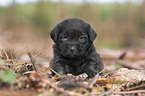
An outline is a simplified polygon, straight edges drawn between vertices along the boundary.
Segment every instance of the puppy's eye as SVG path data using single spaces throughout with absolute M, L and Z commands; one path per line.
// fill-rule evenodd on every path
M 64 35 L 63 34 L 62 40 L 65 41 L 68 39 L 68 36 Z
M 82 36 L 78 39 L 83 42 L 85 41 L 87 37 L 83 36 Z
M 81 40 L 85 39 L 85 37 L 80 37 Z
M 68 36 L 64 35 L 63 36 L 64 39 L 68 38 Z

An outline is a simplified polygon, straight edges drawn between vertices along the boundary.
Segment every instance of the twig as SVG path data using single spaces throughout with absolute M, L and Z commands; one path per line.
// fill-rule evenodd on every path
M 90 87 L 91 89 L 96 82 L 100 73 L 101 73 L 106 69 L 104 69 L 97 74 L 89 85 L 89 89 Z
M 9 60 L 9 57 L 5 50 L 1 50 L 5 55 L 6 56 L 6 60 Z
M 1 63 L 3 64 L 0 64 L 1 65 L 15 65 L 13 64 L 7 64 Z
M 64 92 L 66 91 L 62 88 L 60 88 L 56 86 L 52 83 L 52 85 L 50 82 L 50 86 L 55 89 L 56 89 L 56 91 L 65 93 Z
M 118 59 L 123 60 L 125 57 L 127 53 L 128 52 L 123 52 L 119 57 Z
M 113 89 L 111 89 L 106 92 L 100 95 L 101 96 L 103 96 L 107 95 L 113 91 Z
M 33 57 L 34 59 L 42 53 L 42 51 L 41 51 Z
M 144 93 L 145 91 L 145 90 L 138 90 L 134 91 L 129 91 L 117 92 L 112 92 L 115 94 L 121 94 L 134 93 Z
M 24 66 L 27 71 L 29 71 L 27 67 L 27 63 L 25 63 Z
M 68 96 L 69 94 L 69 92 L 68 91 L 63 89 L 64 88 L 56 87 L 58 86 L 51 81 L 50 81 L 47 83 L 59 93 L 62 93 L 66 95 L 64 96 Z
M 128 91 L 131 90 L 138 89 L 141 88 L 139 89 L 144 88 L 145 88 L 145 84 L 141 84 L 143 85 L 139 85 L 129 88 Z
M 24 72 L 23 75 L 25 74 L 36 73 L 36 71 L 26 71 L 28 72 Z
M 145 62 L 145 60 L 140 60 L 138 63 L 137 61 L 131 64 L 130 65 L 131 62 L 127 60 L 122 60 L 124 61 L 120 60 L 117 60 L 116 63 L 118 63 L 125 67 L 135 69 L 140 70 L 144 69 L 144 66 L 143 66 Z M 138 66 L 135 65 L 142 65 L 142 67 Z
M 113 92 L 114 88 L 106 92 L 101 95 L 102 96 L 106 95 L 112 92 L 112 94 L 122 94 L 135 93 L 144 93 L 145 91 L 145 90 L 141 90 L 131 91 L 117 92 Z
M 96 84 L 96 85 L 104 94 L 105 91 L 100 85 Z
M 13 59 L 14 58 L 12 54 L 11 50 L 9 50 L 10 56 L 11 61 L 13 65 L 12 66 L 14 71 L 15 65 Z
M 0 58 L 3 58 L 4 56 L 3 57 L 1 53 L 0 55 Z
M 28 48 L 27 51 L 27 52 L 30 59 L 33 65 L 34 70 L 37 72 L 37 70 L 35 66 L 35 61 L 30 52 Z
M 12 61 L 13 59 L 14 58 L 12 53 L 11 50 L 9 50 L 11 58 Z
M 57 75 L 59 76 L 60 75 L 49 66 L 48 68 L 52 71 Z

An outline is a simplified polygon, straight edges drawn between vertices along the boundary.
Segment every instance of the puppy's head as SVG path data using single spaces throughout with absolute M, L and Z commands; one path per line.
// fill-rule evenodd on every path
M 91 28 L 90 24 L 87 23 L 80 19 L 74 18 L 70 18 L 68 19 L 67 19 L 63 21 L 56 25 L 54 29 L 51 31 L 50 35 L 52 39 L 56 44 L 57 48 L 59 48 L 60 53 L 65 57 L 72 58 L 77 58 L 85 55 L 86 53 L 86 52 L 92 44 L 95 39 L 97 35 L 93 29 Z

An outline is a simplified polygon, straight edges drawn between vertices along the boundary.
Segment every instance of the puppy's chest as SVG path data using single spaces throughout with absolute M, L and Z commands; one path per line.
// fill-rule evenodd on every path
M 66 64 L 67 69 L 66 67 L 68 73 L 71 73 L 75 75 L 81 74 L 83 71 L 82 72 L 83 68 L 82 66 L 83 66 L 85 61 L 83 59 L 81 60 L 77 60 L 69 61 L 67 65 Z

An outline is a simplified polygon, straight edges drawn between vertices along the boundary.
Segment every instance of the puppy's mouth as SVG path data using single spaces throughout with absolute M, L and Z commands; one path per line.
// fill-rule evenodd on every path
M 71 52 L 70 50 L 66 50 L 64 51 L 63 51 L 62 55 L 65 57 L 69 58 L 73 58 L 74 59 L 79 57 L 80 55 L 81 54 L 77 51 Z
M 74 58 L 76 58 L 78 56 L 74 54 L 70 54 L 69 57 Z
M 78 56 L 78 55 L 74 53 L 69 53 L 71 54 L 67 54 L 67 57 L 72 58 L 77 58 Z

